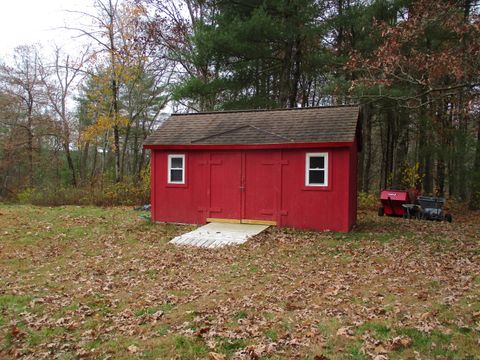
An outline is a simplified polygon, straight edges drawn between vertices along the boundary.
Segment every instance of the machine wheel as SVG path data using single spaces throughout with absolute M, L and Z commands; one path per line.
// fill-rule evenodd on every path
M 421 220 L 422 219 L 422 215 L 421 211 L 417 211 L 415 214 L 415 216 L 417 220 Z
M 450 223 L 451 223 L 453 219 L 451 214 L 446 214 L 445 216 L 445 220 L 449 222 Z
M 384 209 L 385 208 L 382 207 L 378 208 L 378 216 L 384 216 Z

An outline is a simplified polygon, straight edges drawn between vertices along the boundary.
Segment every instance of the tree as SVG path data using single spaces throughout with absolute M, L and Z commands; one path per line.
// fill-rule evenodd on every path
M 135 83 L 143 78 L 152 56 L 149 38 L 151 34 L 147 24 L 144 20 L 145 10 L 142 6 L 121 1 L 105 0 L 95 0 L 96 14 L 81 13 L 92 20 L 94 26 L 77 29 L 82 35 L 90 38 L 98 45 L 97 60 L 98 67 L 97 72 L 103 79 L 108 78 L 108 88 L 103 87 L 109 94 L 108 98 L 110 102 L 107 114 L 103 114 L 98 124 L 100 129 L 109 123 L 113 131 L 113 151 L 115 155 L 115 182 L 121 181 L 124 175 L 126 155 L 132 122 L 140 113 L 135 114 L 131 111 L 126 115 L 122 113 L 121 103 L 122 91 L 135 88 Z M 161 70 L 161 66 L 157 66 L 155 70 L 156 74 L 154 77 L 156 82 L 165 80 L 164 76 L 167 71 L 167 66 Z M 121 137 L 122 133 L 126 134 L 122 145 Z M 158 99 L 158 92 L 154 95 Z
M 43 136 L 48 134 L 51 127 L 49 120 L 44 113 L 45 96 L 41 85 L 40 68 L 40 61 L 38 50 L 32 46 L 22 46 L 16 48 L 14 52 L 13 61 L 12 65 L 0 64 L 0 89 L 4 97 L 10 98 L 13 104 L 18 105 L 15 109 L 11 107 L 7 108 L 8 115 L 3 117 L 2 124 L 6 127 L 8 132 L 16 134 L 16 140 L 15 147 L 25 148 L 27 155 L 28 173 L 27 180 L 27 186 L 33 186 L 35 182 L 35 154 L 38 149 L 35 142 Z
M 89 50 L 88 48 L 81 52 L 76 59 L 72 59 L 70 55 L 63 54 L 60 48 L 56 47 L 54 51 L 53 60 L 52 64 L 44 65 L 40 67 L 40 75 L 43 86 L 45 90 L 46 100 L 46 104 L 50 108 L 57 123 L 57 132 L 63 147 L 67 161 L 68 167 L 71 173 L 71 182 L 73 186 L 77 187 L 77 177 L 75 168 L 70 149 L 72 142 L 72 133 L 74 125 L 73 112 L 68 108 L 68 103 L 78 83 L 85 74 L 83 70 L 89 55 Z
M 465 175 L 459 177 L 455 174 L 466 174 L 467 170 L 461 168 L 468 164 L 466 156 L 467 150 L 465 146 L 471 124 L 468 124 L 469 104 L 472 98 L 477 96 L 479 60 L 479 23 L 478 16 L 471 13 L 469 7 L 471 2 L 443 1 L 433 3 L 422 0 L 418 0 L 409 3 L 404 17 L 398 17 L 396 22 L 377 22 L 376 28 L 381 32 L 380 45 L 370 54 L 363 54 L 358 51 L 352 52 L 352 59 L 349 64 L 356 74 L 352 87 L 361 97 L 379 102 L 389 102 L 398 109 L 395 114 L 405 113 L 404 119 L 408 119 L 402 127 L 406 131 L 414 131 L 416 136 L 416 161 L 420 163 L 420 169 L 423 179 L 423 189 L 427 192 L 445 193 L 447 180 L 450 193 L 464 198 L 466 186 L 461 185 Z M 392 172 L 394 161 L 391 154 L 392 150 L 387 149 L 386 153 L 389 157 L 384 175 L 384 186 L 387 175 Z M 388 140 L 384 137 L 387 145 L 400 138 L 401 132 Z M 396 120 L 386 122 L 391 129 L 396 129 L 389 124 L 394 124 Z M 406 145 L 408 150 L 409 141 L 407 137 Z
M 296 1 L 251 1 L 244 0 L 235 2 L 222 1 L 214 2 L 203 2 L 185 1 L 191 18 L 185 20 L 175 6 L 169 6 L 167 13 L 176 25 L 172 27 L 162 26 L 174 35 L 168 36 L 161 32 L 163 42 L 167 44 L 173 59 L 177 60 L 185 70 L 184 78 L 174 92 L 175 99 L 188 104 L 195 104 L 197 110 L 252 108 L 264 108 L 306 105 L 308 101 L 307 89 L 313 77 L 319 76 L 317 72 L 323 60 L 321 38 L 323 31 L 318 21 L 322 8 L 317 2 L 308 0 Z M 160 6 L 156 2 L 158 11 L 165 10 L 165 6 Z M 158 24 L 168 24 L 167 20 Z

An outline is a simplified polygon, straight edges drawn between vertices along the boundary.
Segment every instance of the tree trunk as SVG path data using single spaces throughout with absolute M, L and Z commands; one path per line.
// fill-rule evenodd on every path
M 116 48 L 114 34 L 114 29 L 115 19 L 114 8 L 111 0 L 109 2 L 109 13 L 110 21 L 108 29 L 109 31 L 110 50 L 111 72 L 111 86 L 112 104 L 111 115 L 113 115 L 114 147 L 115 157 L 115 182 L 121 182 L 121 174 L 120 170 L 121 162 L 120 141 L 118 120 L 119 120 L 118 90 L 117 73 Z
M 404 187 L 404 175 L 402 171 L 407 163 L 407 159 L 409 144 L 409 134 L 408 127 L 402 126 L 400 131 L 401 131 L 395 153 L 393 170 L 394 174 L 394 178 L 393 185 L 399 188 Z
M 77 181 L 74 164 L 72 158 L 71 153 L 69 148 L 69 144 L 68 142 L 63 144 L 64 150 L 66 155 L 68 167 L 71 173 L 71 182 L 72 186 L 77 187 Z
M 289 108 L 293 108 L 297 106 L 297 101 L 299 84 L 301 76 L 301 59 L 302 55 L 301 46 L 301 41 L 299 36 L 296 41 L 295 52 L 295 58 L 293 76 L 291 80 L 290 92 L 289 101 Z
M 363 144 L 364 162 L 364 166 L 362 184 L 363 186 L 361 190 L 368 193 L 370 189 L 371 170 L 372 158 L 372 132 L 371 105 L 365 105 L 365 112 L 363 117 L 365 125 L 365 131 L 363 137 Z
M 81 182 L 85 182 L 87 179 L 88 166 L 89 150 L 90 143 L 91 142 L 87 141 L 84 144 L 84 146 L 81 157 L 79 169 L 79 173 L 81 181 Z
M 27 134 L 28 138 L 27 142 L 28 152 L 29 175 L 28 180 L 29 178 L 29 184 L 28 184 L 30 187 L 34 185 L 34 173 L 33 156 L 34 152 L 33 139 L 33 135 L 31 129 L 29 129 Z
M 291 41 L 287 41 L 284 50 L 284 57 L 282 61 L 282 65 L 281 69 L 279 89 L 279 106 L 283 107 L 287 106 L 290 93 L 290 88 L 291 60 L 293 48 Z
M 428 193 L 432 193 L 433 189 L 433 178 L 431 169 L 432 169 L 431 151 L 429 148 L 430 144 L 429 137 L 433 136 L 428 130 L 429 117 L 426 111 L 424 109 L 420 115 L 420 120 L 418 138 L 418 162 L 420 166 L 419 171 L 420 175 L 423 177 L 422 182 L 422 188 L 423 192 Z M 422 99 L 422 103 L 426 103 L 426 100 Z
M 95 145 L 93 152 L 93 158 L 91 171 L 90 176 L 90 184 L 93 186 L 95 178 L 97 163 L 98 153 L 97 148 Z
M 394 126 L 395 118 L 395 114 L 392 108 L 386 111 L 386 131 L 384 145 L 383 166 L 383 170 L 382 187 L 385 188 L 392 186 L 393 172 L 393 165 L 394 151 L 396 142 L 395 135 L 395 124 Z
M 478 117 L 477 122 L 477 130 L 476 149 L 474 165 L 473 171 L 474 173 L 472 179 L 472 192 L 469 204 L 470 209 L 474 209 L 476 210 L 480 209 L 480 117 Z
M 129 138 L 131 129 L 131 127 L 130 123 L 129 123 L 126 128 L 126 134 L 125 132 L 124 142 L 122 148 L 121 157 L 120 174 L 120 178 L 123 178 L 125 174 L 125 169 L 126 155 Z

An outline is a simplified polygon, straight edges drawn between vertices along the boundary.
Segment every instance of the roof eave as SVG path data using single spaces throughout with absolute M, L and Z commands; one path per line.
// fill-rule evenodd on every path
M 353 139 L 352 141 L 334 142 L 316 142 L 294 143 L 259 144 L 144 144 L 144 149 L 157 150 L 253 150 L 276 149 L 290 149 L 313 148 L 350 148 L 354 143 Z

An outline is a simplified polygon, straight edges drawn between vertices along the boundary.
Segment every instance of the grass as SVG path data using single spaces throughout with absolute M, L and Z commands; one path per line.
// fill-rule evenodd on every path
M 65 329 L 61 327 L 54 328 L 47 328 L 36 331 L 29 331 L 27 336 L 26 341 L 29 347 L 33 347 L 47 342 L 51 339 L 59 337 L 65 333 Z
M 69 206 L 52 208 L 29 206 L 0 206 L 0 359 L 12 359 L 19 353 L 35 358 L 54 351 L 59 358 L 78 358 L 87 355 L 92 358 L 193 359 L 208 358 L 210 352 L 223 354 L 227 358 L 236 358 L 238 352 L 258 354 L 260 359 L 313 359 L 321 354 L 331 359 L 369 359 L 369 340 L 381 344 L 391 359 L 415 358 L 419 354 L 422 359 L 450 358 L 467 359 L 480 358 L 478 325 L 480 306 L 479 248 L 480 213 L 466 213 L 456 216 L 453 224 L 376 217 L 372 210 L 360 210 L 358 227 L 349 234 L 325 233 L 272 228 L 241 246 L 220 250 L 177 248 L 167 243 L 170 238 L 190 230 L 191 226 L 155 224 L 129 208 L 107 208 Z M 410 339 L 409 346 L 394 347 L 389 344 L 398 336 Z M 346 336 L 341 328 L 351 329 Z
M 279 336 L 277 332 L 277 331 L 270 329 L 266 331 L 265 334 L 266 337 L 273 342 L 276 342 L 278 340 Z
M 236 321 L 247 318 L 248 315 L 246 311 L 239 311 L 235 313 L 233 317 Z
M 247 343 L 244 339 L 219 338 L 217 340 L 217 349 L 219 352 L 229 356 L 233 355 L 236 351 L 245 347 Z
M 208 349 L 205 344 L 198 340 L 189 338 L 181 335 L 174 336 L 174 343 L 177 354 L 181 359 L 192 359 L 201 358 L 205 357 L 208 353 Z
M 404 328 L 396 330 L 399 335 L 406 335 L 412 339 L 412 349 L 426 356 L 430 356 L 433 358 L 441 357 L 452 358 L 459 357 L 457 352 L 450 348 L 450 344 L 452 343 L 452 336 L 450 335 L 444 334 L 438 331 L 433 331 L 430 333 L 425 333 L 413 328 Z
M 140 317 L 144 315 L 152 315 L 160 311 L 164 313 L 167 313 L 171 311 L 175 306 L 176 305 L 170 304 L 162 304 L 164 305 L 143 308 L 135 311 L 135 315 Z
M 10 312 L 19 313 L 25 311 L 28 305 L 31 300 L 31 296 L 25 295 L 10 295 L 4 294 L 6 295 L 0 295 L 0 311 L 5 312 Z
M 376 339 L 385 340 L 389 338 L 391 334 L 391 330 L 389 326 L 383 323 L 375 322 L 371 321 L 363 324 L 357 328 L 357 332 L 359 335 L 363 335 L 366 331 L 369 331 L 373 333 Z

